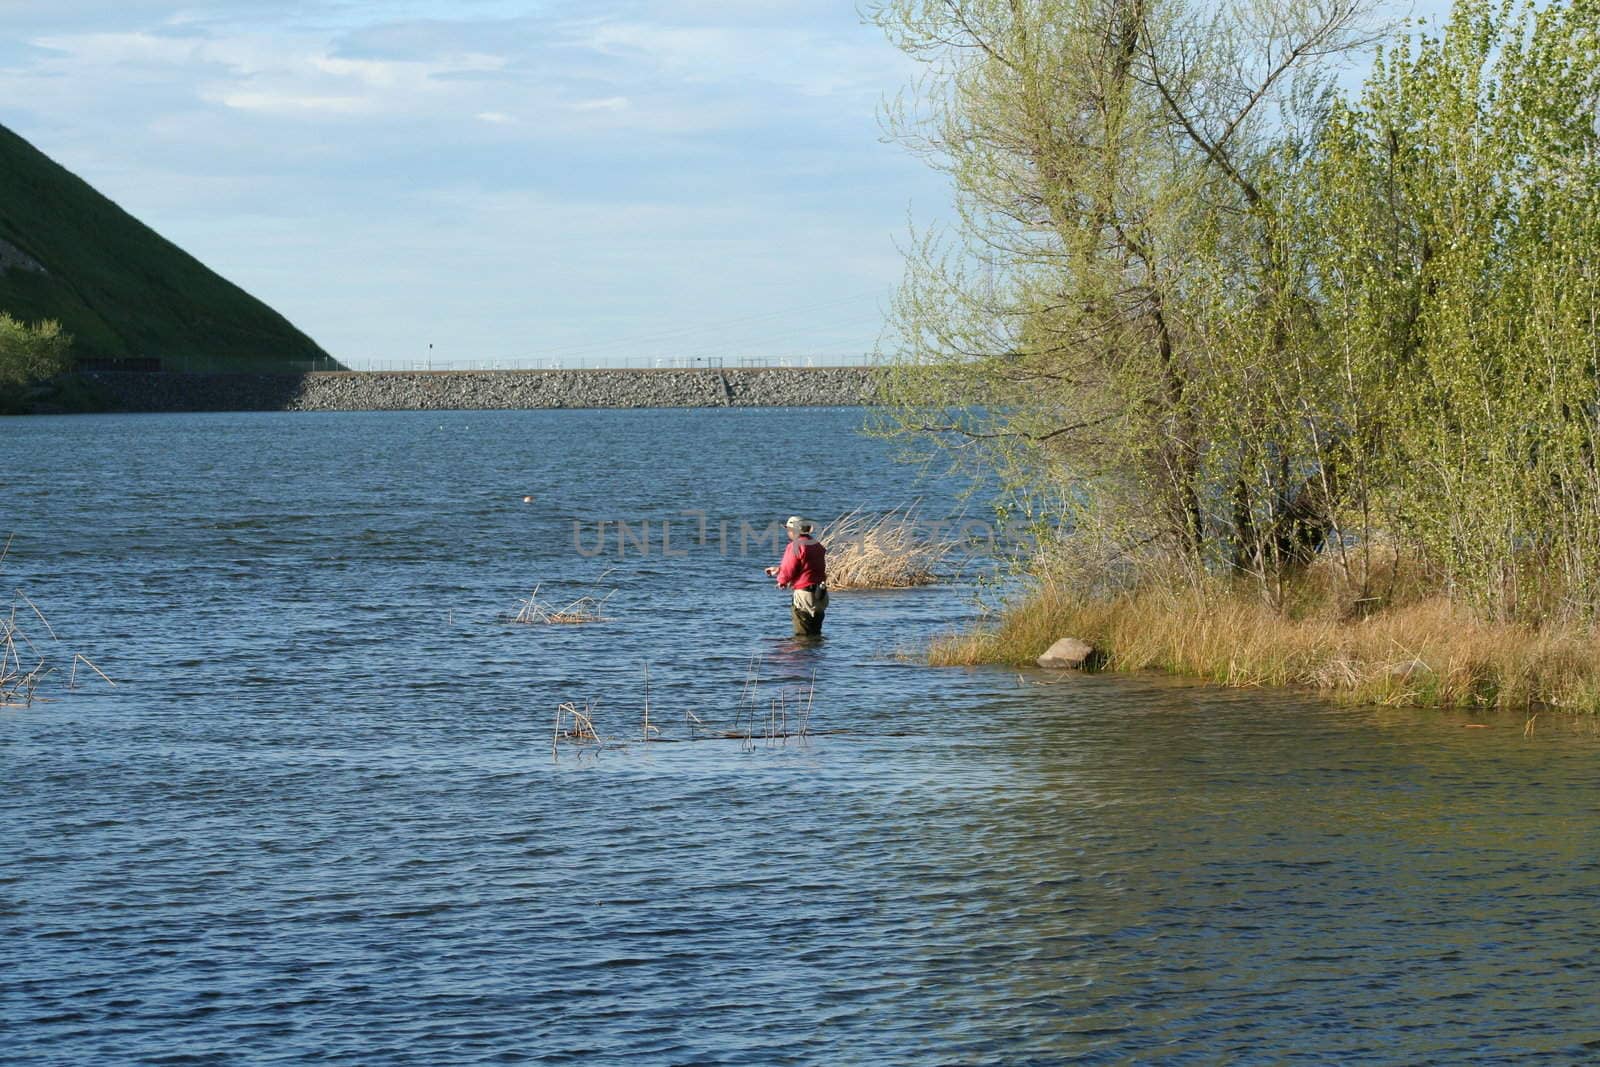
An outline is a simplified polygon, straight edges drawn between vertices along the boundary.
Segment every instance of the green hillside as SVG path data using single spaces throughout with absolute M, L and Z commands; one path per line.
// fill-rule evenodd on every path
M 72 354 L 79 358 L 158 358 L 166 369 L 206 371 L 300 369 L 309 361 L 330 359 L 319 346 L 272 309 L 217 274 L 136 219 L 8 129 L 0 125 L 0 309 L 22 320 L 57 319 L 75 338 Z

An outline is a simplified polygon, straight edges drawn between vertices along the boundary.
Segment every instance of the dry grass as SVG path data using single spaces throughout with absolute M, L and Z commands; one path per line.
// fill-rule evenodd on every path
M 613 593 L 597 598 L 590 595 L 581 596 L 560 608 L 539 598 L 540 587 L 536 585 L 528 598 L 519 602 L 521 606 L 519 611 L 508 620 L 514 623 L 532 625 L 576 625 L 608 621 L 608 617 L 603 614 L 604 603 Z
M 1253 591 L 1220 585 L 1199 589 L 1157 589 L 1101 599 L 1084 599 L 1060 583 L 1047 583 L 980 632 L 939 638 L 928 653 L 933 664 L 1029 663 L 1059 636 L 1071 635 L 1089 642 L 1107 656 L 1106 669 L 1127 671 L 1154 668 L 1230 686 L 1304 686 L 1354 702 L 1399 705 L 1533 709 L 1546 706 L 1600 712 L 1600 633 L 1586 626 L 1555 624 L 1540 626 L 1484 622 L 1443 598 L 1426 599 L 1359 617 L 1330 610 L 1294 619 L 1263 604 Z
M 816 535 L 827 550 L 828 585 L 832 590 L 903 588 L 929 585 L 939 581 L 935 568 L 949 556 L 954 546 L 950 542 L 931 539 L 920 535 L 914 506 L 873 518 L 857 509 L 826 525 Z

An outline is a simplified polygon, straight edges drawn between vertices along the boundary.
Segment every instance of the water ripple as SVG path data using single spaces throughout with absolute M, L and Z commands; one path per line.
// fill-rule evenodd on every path
M 61 631 L 124 684 L 0 714 L 6 845 L 0 871 L 0 1004 L 6 1063 L 689 1063 L 1590 1062 L 1600 1045 L 1589 929 L 1600 895 L 1592 800 L 1600 781 L 1596 734 L 1577 723 L 1522 738 L 1520 720 L 1464 732 L 1450 715 L 1331 708 L 1291 697 L 1217 691 L 1158 679 L 920 670 L 885 654 L 971 616 L 962 590 L 837 599 L 822 646 L 796 645 L 757 558 L 585 559 L 571 549 L 572 519 L 659 517 L 667 506 L 751 518 L 854 504 L 955 503 L 949 483 L 910 486 L 879 444 L 851 436 L 857 413 L 727 411 L 41 419 L 20 421 L 1 445 L 19 535 L 6 574 L 39 598 Z M 503 622 L 536 582 L 578 596 L 608 566 L 616 619 L 602 626 L 539 630 Z M 551 756 L 552 714 L 561 700 L 593 701 L 612 746 Z M 772 698 L 816 683 L 808 739 L 767 740 Z M 646 663 L 653 724 L 667 743 L 640 743 Z M 740 706 L 752 657 L 761 665 L 760 700 Z M 613 457 L 648 455 L 652 469 L 617 468 Z M 830 442 L 795 455 L 796 434 Z

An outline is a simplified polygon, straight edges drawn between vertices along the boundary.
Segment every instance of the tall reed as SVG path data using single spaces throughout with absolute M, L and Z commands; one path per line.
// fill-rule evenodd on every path
M 828 585 L 833 589 L 862 589 L 907 588 L 933 584 L 939 580 L 936 568 L 950 555 L 954 546 L 950 541 L 926 536 L 920 527 L 915 508 L 911 506 L 873 517 L 858 508 L 824 526 L 816 536 L 827 550 Z

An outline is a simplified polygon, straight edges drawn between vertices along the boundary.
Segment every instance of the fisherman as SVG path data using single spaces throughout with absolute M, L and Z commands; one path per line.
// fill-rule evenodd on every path
M 828 600 L 824 546 L 812 538 L 813 523 L 798 516 L 790 516 L 784 525 L 789 541 L 779 565 L 765 568 L 765 573 L 776 578 L 778 587 L 792 589 L 792 614 L 795 636 L 820 636 Z

